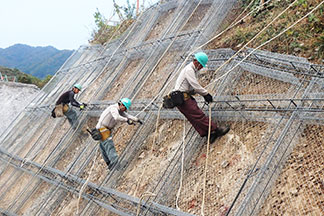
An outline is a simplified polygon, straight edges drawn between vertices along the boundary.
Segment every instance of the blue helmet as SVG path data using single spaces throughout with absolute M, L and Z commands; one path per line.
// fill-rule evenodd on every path
M 123 98 L 119 101 L 126 107 L 127 111 L 130 107 L 131 105 L 131 100 L 127 98 Z
M 203 52 L 199 52 L 194 55 L 196 60 L 204 67 L 205 67 L 207 62 L 208 62 L 208 56 Z
M 81 91 L 82 88 L 80 84 L 76 84 L 72 87 L 79 89 Z

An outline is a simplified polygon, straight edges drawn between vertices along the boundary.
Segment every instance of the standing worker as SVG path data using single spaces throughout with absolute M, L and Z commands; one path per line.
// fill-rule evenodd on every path
M 174 90 L 171 94 L 172 99 L 176 99 L 175 104 L 181 113 L 182 112 L 202 138 L 208 135 L 209 119 L 198 106 L 196 100 L 191 96 L 196 93 L 197 93 L 203 96 L 206 102 L 210 104 L 213 100 L 213 97 L 200 85 L 196 77 L 197 72 L 207 65 L 208 57 L 204 52 L 199 52 L 194 55 L 194 58 L 192 62 L 185 67 L 180 73 L 178 78 L 177 78 Z M 217 137 L 225 135 L 230 129 L 229 127 L 217 127 L 216 123 L 211 122 L 211 128 L 210 143 L 213 143 Z
M 134 124 L 134 122 L 138 122 L 141 124 L 143 122 L 136 117 L 126 113 L 129 109 L 131 105 L 131 100 L 127 98 L 122 98 L 118 103 L 111 105 L 104 110 L 100 117 L 98 122 L 96 126 L 96 130 L 100 138 L 96 138 L 96 140 L 100 140 L 100 148 L 103 158 L 107 165 L 110 170 L 115 166 L 118 160 L 118 156 L 111 136 L 112 129 L 116 126 L 118 122 L 126 122 L 130 125 Z
M 80 84 L 75 84 L 72 89 L 62 94 L 57 101 L 54 110 L 52 111 L 52 115 L 55 119 L 57 117 L 61 117 L 64 115 L 66 116 L 69 122 L 74 130 L 77 126 L 77 114 L 75 110 L 67 104 L 71 103 L 71 105 L 80 108 L 80 110 L 82 110 L 88 105 L 84 103 L 82 103 L 82 104 L 75 100 L 74 98 L 75 94 L 77 94 L 81 91 L 81 87 L 82 88 Z

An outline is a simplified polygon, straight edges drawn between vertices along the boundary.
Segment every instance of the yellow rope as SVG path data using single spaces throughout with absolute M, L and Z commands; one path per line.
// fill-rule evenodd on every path
M 209 151 L 210 141 L 211 125 L 211 105 L 209 105 L 209 126 L 208 130 L 207 145 L 206 155 L 205 166 L 204 174 L 203 187 L 203 195 L 201 209 L 201 215 L 205 216 L 204 215 L 204 208 L 206 192 L 206 183 L 207 175 L 208 163 Z

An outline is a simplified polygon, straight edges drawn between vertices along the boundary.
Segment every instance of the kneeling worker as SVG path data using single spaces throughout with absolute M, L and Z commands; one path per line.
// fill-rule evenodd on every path
M 100 117 L 96 127 L 99 131 L 101 135 L 100 148 L 103 158 L 107 165 L 109 169 L 112 169 L 116 164 L 118 160 L 118 156 L 112 139 L 111 134 L 112 129 L 116 126 L 118 122 L 126 122 L 130 125 L 135 123 L 133 122 L 138 122 L 141 124 L 143 123 L 136 117 L 126 113 L 129 109 L 131 105 L 131 100 L 127 98 L 122 98 L 118 103 L 111 105 L 104 110 Z
M 77 114 L 75 110 L 67 104 L 71 103 L 71 105 L 80 108 L 80 110 L 83 110 L 87 105 L 84 103 L 80 103 L 74 99 L 75 94 L 78 94 L 81 90 L 81 85 L 79 84 L 75 84 L 72 89 L 62 94 L 57 101 L 54 109 L 52 112 L 52 117 L 56 118 L 57 117 L 61 117 L 64 115 L 66 116 L 71 126 L 75 129 L 77 125 Z

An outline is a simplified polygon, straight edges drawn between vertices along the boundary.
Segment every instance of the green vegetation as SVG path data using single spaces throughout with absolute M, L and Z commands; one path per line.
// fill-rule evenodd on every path
M 129 0 L 127 0 L 127 5 L 125 6 L 120 6 L 114 1 L 114 10 L 117 15 L 118 15 L 120 21 L 121 22 L 116 25 L 111 25 L 107 24 L 112 20 L 108 20 L 99 12 L 98 8 L 97 10 L 94 14 L 94 16 L 96 27 L 93 31 L 92 36 L 92 37 L 89 41 L 90 43 L 97 44 L 103 44 L 110 41 L 115 39 L 121 36 L 127 29 L 135 20 L 136 16 L 136 11 L 135 4 L 130 5 Z
M 296 25 L 278 38 L 265 45 L 260 49 L 286 54 L 294 55 L 303 57 L 314 63 L 323 64 L 322 60 L 324 56 L 324 4 L 319 9 Z M 261 8 L 257 10 L 251 15 L 245 19 L 238 25 L 227 32 L 221 37 L 211 42 L 208 46 L 209 49 L 213 49 L 223 47 L 229 47 L 235 50 L 239 49 L 257 34 L 280 13 L 292 3 L 292 0 L 287 0 L 283 1 L 272 1 L 266 4 Z M 287 12 L 282 15 L 248 46 L 254 48 L 269 40 L 275 36 L 304 16 L 321 2 L 320 0 L 298 0 L 296 4 L 291 7 Z M 241 0 L 242 6 L 242 12 L 249 4 L 250 6 L 246 13 L 247 13 L 259 5 L 261 1 L 259 0 L 254 0 L 251 5 L 251 0 Z
M 48 75 L 42 80 L 38 78 L 28 74 L 22 72 L 15 68 L 16 69 L 12 69 L 0 66 L 0 71 L 3 77 L 4 76 L 6 75 L 9 79 L 10 81 L 13 80 L 13 77 L 16 77 L 16 82 L 24 83 L 29 84 L 33 84 L 41 88 L 52 78 L 52 75 Z

